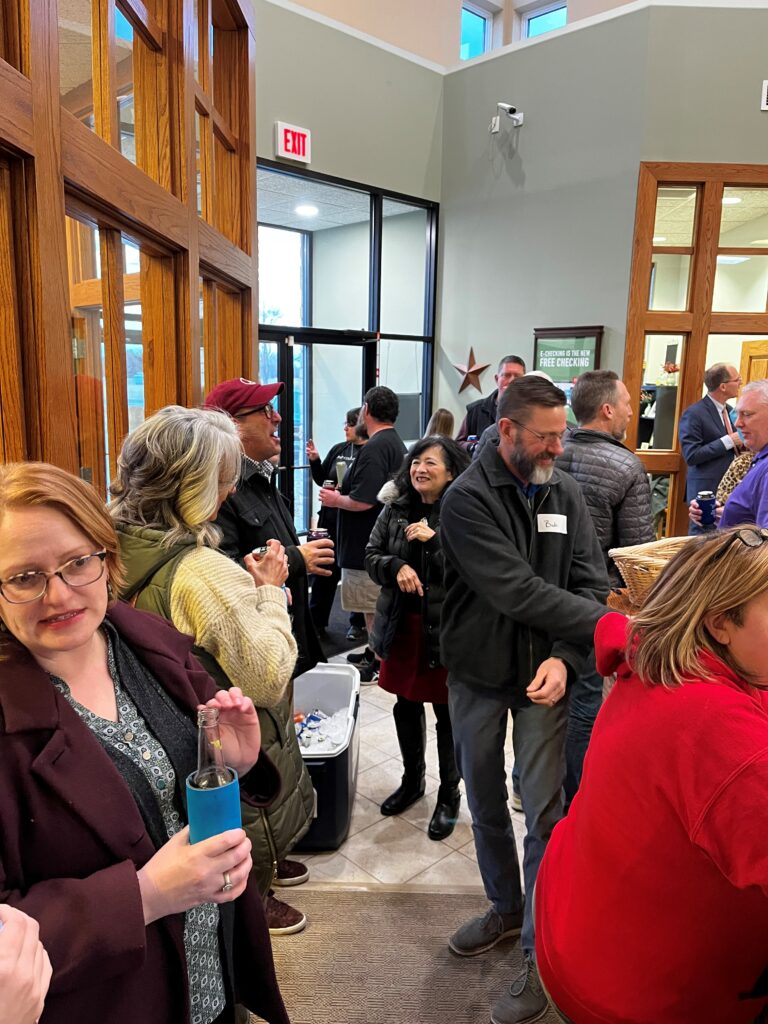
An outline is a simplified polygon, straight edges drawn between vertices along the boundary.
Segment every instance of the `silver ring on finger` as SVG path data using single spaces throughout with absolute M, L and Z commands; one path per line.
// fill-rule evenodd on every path
M 221 891 L 225 893 L 231 891 L 234 887 L 232 882 L 228 871 L 223 873 L 224 882 Z

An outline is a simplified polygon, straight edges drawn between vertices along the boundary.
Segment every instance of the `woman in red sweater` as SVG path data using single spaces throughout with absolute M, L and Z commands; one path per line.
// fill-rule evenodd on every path
M 768 999 L 768 547 L 768 530 L 748 526 L 691 542 L 668 564 L 639 614 L 631 621 L 615 613 L 602 618 L 596 630 L 597 667 L 602 674 L 618 673 L 618 681 L 598 716 L 586 759 L 582 784 L 567 817 L 555 828 L 540 869 L 535 895 L 537 961 L 542 982 L 562 1016 L 576 1024 L 748 1024 L 764 1013 Z

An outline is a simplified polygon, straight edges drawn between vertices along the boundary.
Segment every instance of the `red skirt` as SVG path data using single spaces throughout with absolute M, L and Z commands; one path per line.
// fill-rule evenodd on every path
M 404 614 L 401 619 L 387 659 L 380 662 L 379 686 L 389 692 L 410 700 L 428 703 L 447 704 L 448 694 L 446 682 L 447 670 L 441 666 L 429 667 L 427 642 L 423 630 L 422 616 L 418 614 Z

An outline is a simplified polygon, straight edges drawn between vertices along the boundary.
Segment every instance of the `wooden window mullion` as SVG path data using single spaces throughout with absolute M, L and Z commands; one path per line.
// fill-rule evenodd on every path
M 106 376 L 107 412 L 107 426 L 109 441 L 110 477 L 115 478 L 117 457 L 124 439 L 128 432 L 128 407 L 124 317 L 125 307 L 125 292 L 122 239 L 120 233 L 113 229 L 102 228 L 99 233 L 101 258 L 103 322 L 105 353 L 104 372 Z

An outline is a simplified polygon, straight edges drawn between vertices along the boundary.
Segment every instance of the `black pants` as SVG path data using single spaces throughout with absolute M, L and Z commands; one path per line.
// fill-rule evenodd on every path
M 341 576 L 341 569 L 334 562 L 331 576 L 310 575 L 311 593 L 309 603 L 310 611 L 315 628 L 327 628 L 336 593 L 337 586 Z M 352 612 L 349 618 L 350 626 L 365 627 L 365 621 L 363 614 L 358 612 Z

